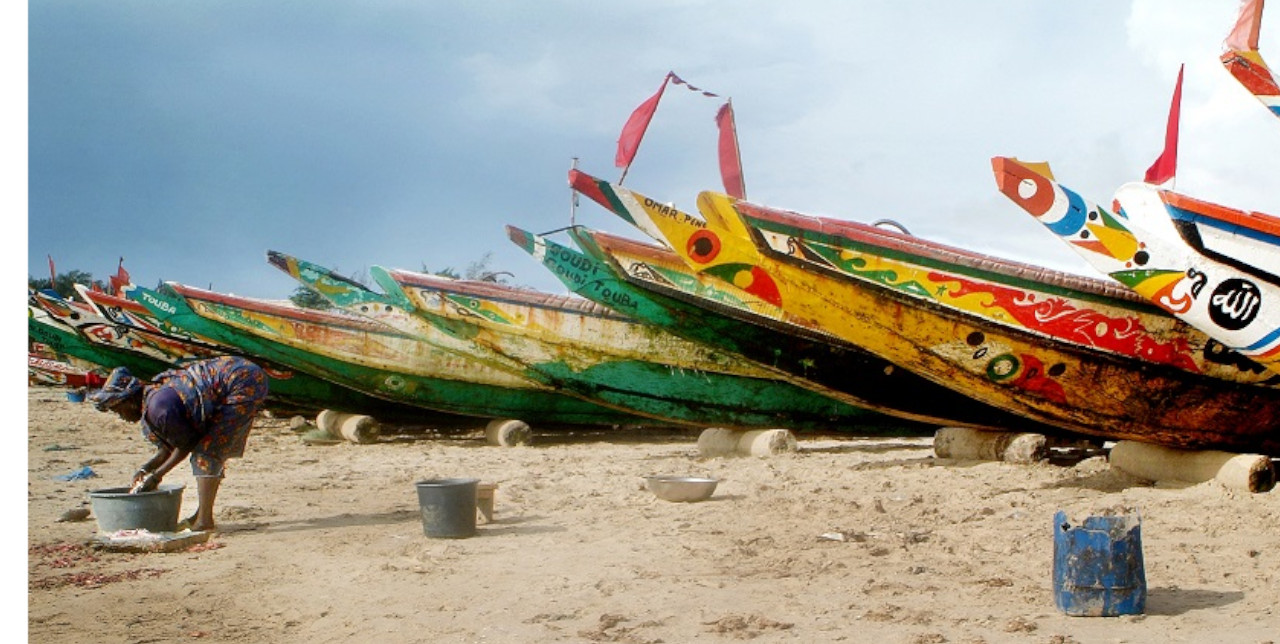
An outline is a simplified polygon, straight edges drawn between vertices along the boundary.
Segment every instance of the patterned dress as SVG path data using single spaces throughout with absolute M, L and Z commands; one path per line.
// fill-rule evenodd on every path
M 225 356 L 192 363 L 180 368 L 159 373 L 145 388 L 142 433 L 154 445 L 190 447 L 193 472 L 198 476 L 222 476 L 225 460 L 243 455 L 253 420 L 268 394 L 267 376 L 263 370 L 251 361 L 239 357 Z M 160 401 L 171 396 L 156 396 L 167 389 L 175 393 L 181 404 L 181 413 L 161 409 Z M 154 421 L 165 418 L 178 419 L 173 423 L 162 422 L 154 427 L 147 419 Z M 180 434 L 188 434 L 185 439 L 179 438 Z

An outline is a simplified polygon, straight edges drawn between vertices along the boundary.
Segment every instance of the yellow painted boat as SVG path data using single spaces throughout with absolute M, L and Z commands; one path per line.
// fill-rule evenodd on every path
M 1051 425 L 1107 439 L 1130 439 L 1175 446 L 1280 453 L 1280 442 L 1274 429 L 1280 424 L 1280 393 L 1273 387 L 1226 380 L 1193 372 L 1181 367 L 1068 342 L 1017 326 L 998 323 L 962 308 L 943 306 L 925 292 L 895 282 L 889 277 L 842 272 L 770 247 L 759 230 L 749 226 L 731 197 L 705 191 L 697 197 L 704 220 L 624 188 L 610 186 L 632 223 L 676 251 L 692 268 L 713 274 L 778 306 L 789 321 L 838 336 L 900 366 L 981 401 Z M 1034 272 L 1024 278 L 1034 282 Z

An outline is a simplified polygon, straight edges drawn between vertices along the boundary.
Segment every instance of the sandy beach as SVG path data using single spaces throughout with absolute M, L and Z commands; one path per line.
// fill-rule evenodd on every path
M 152 451 L 135 426 L 66 399 L 63 389 L 33 387 L 28 389 L 28 635 L 32 642 L 602 642 L 649 643 L 714 642 L 1036 643 L 1153 642 L 1280 642 L 1280 493 L 1247 494 L 1212 481 L 1193 485 L 1154 485 L 1113 470 L 1101 456 L 1064 464 L 955 461 L 935 458 L 930 439 L 799 435 L 799 451 L 766 457 L 701 458 L 695 431 L 668 430 L 560 433 L 535 431 L 533 445 L 489 447 L 480 432 L 446 435 L 388 430 L 374 443 L 306 444 L 285 418 L 260 418 L 244 458 L 231 462 L 216 507 L 217 532 L 205 543 L 171 554 L 119 552 L 93 548 L 96 520 L 58 521 L 66 512 L 87 506 L 89 490 L 121 486 Z M 1148 593 L 1146 614 L 1108 618 L 1068 617 L 1055 608 L 1052 582 L 1053 516 L 1058 509 L 1078 518 L 1120 508 L 1140 511 Z M 434 477 L 473 477 L 496 485 L 493 518 L 467 540 L 425 537 L 414 482 Z M 698 503 L 670 503 L 653 498 L 641 477 L 651 474 L 699 474 L 722 479 L 712 499 Z M 183 516 L 196 508 L 194 480 L 185 462 L 165 482 L 185 484 Z M 95 478 L 67 481 L 56 478 L 88 466 Z

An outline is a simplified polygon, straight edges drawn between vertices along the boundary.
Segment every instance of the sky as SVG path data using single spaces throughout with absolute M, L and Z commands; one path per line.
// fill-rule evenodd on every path
M 59 273 L 77 268 L 105 281 L 121 260 L 138 284 L 168 280 L 248 297 L 285 298 L 298 286 L 264 261 L 267 249 L 283 251 L 360 279 L 372 265 L 413 270 L 463 269 L 489 255 L 487 269 L 511 272 L 515 284 L 563 294 L 561 282 L 506 239 L 504 224 L 544 233 L 574 222 L 642 239 L 642 235 L 585 198 L 574 209 L 566 178 L 570 166 L 617 181 L 616 141 L 630 112 L 657 90 L 668 70 L 720 99 L 669 86 L 624 185 L 692 212 L 698 191 L 720 189 L 714 116 L 723 100 L 732 97 L 748 198 L 768 205 L 859 222 L 893 218 L 919 237 L 1092 276 L 1092 268 L 997 191 L 989 161 L 996 155 L 1051 161 L 1058 180 L 1102 204 L 1126 181 L 1138 180 L 1162 150 L 1165 123 L 1179 65 L 1186 63 L 1177 189 L 1235 207 L 1280 214 L 1280 124 L 1217 63 L 1223 40 L 1235 22 L 1236 0 L 991 0 L 653 1 L 427 2 L 410 0 L 172 3 L 44 0 L 27 5 L 27 268 L 29 277 L 46 277 L 51 256 Z M 1264 15 L 1261 51 L 1280 63 L 1280 8 Z

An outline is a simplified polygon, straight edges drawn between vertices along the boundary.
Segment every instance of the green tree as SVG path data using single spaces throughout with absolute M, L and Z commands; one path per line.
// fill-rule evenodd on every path
M 74 283 L 92 287 L 96 284 L 101 289 L 106 290 L 107 286 L 101 280 L 94 280 L 90 273 L 74 269 L 67 272 L 58 274 L 52 282 L 49 278 L 36 278 L 29 276 L 28 284 L 31 289 L 42 290 L 51 288 L 60 295 L 66 298 L 72 297 L 75 293 Z
M 455 269 L 451 267 L 446 267 L 437 271 L 430 270 L 424 262 L 422 272 L 455 279 L 463 279 L 477 281 L 485 281 L 503 284 L 509 284 L 508 280 L 514 277 L 513 273 L 506 271 L 494 271 L 490 269 L 492 258 L 492 251 L 485 253 L 481 258 L 468 264 L 461 274 Z

